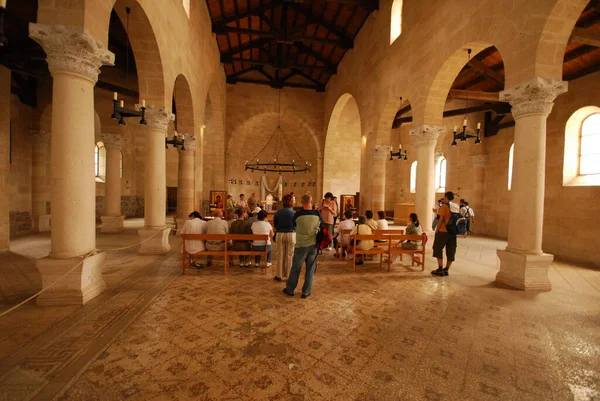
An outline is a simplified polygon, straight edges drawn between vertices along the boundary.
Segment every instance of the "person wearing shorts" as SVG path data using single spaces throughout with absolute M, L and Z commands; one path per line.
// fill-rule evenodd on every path
M 437 212 L 438 220 L 434 239 L 433 250 L 433 256 L 438 260 L 438 269 L 431 271 L 431 275 L 442 276 L 449 276 L 449 269 L 455 259 L 457 244 L 457 236 L 448 232 L 447 227 L 452 213 L 460 213 L 460 206 L 452 202 L 454 198 L 454 193 L 450 191 L 445 193 L 444 202 Z M 446 266 L 443 268 L 443 250 L 446 249 Z

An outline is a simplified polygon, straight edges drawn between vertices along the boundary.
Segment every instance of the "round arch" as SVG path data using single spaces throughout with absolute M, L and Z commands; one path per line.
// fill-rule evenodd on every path
M 331 192 L 337 195 L 344 194 L 353 194 L 360 191 L 361 163 L 361 151 L 362 147 L 361 130 L 361 122 L 359 110 L 356 100 L 350 93 L 343 93 L 338 99 L 332 111 L 327 130 L 325 141 L 325 147 L 323 163 L 323 191 Z
M 175 80 L 173 94 L 176 110 L 176 114 L 175 127 L 177 132 L 187 134 L 194 134 L 194 107 L 191 89 L 187 79 L 183 74 L 179 74 Z

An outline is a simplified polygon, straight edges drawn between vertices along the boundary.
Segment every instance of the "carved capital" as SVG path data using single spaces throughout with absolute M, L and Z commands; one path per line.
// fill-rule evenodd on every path
M 33 142 L 33 145 L 41 146 L 45 146 L 49 145 L 50 141 L 50 134 L 43 130 L 29 130 L 30 135 Z
M 184 141 L 185 149 L 184 151 L 194 152 L 196 148 L 196 139 L 194 135 L 188 134 L 184 134 L 185 136 L 185 143 Z
M 146 109 L 145 113 L 147 124 L 150 128 L 163 131 L 166 135 L 168 128 L 169 121 L 175 121 L 175 115 L 163 107 L 157 107 L 150 106 Z
M 481 168 L 486 167 L 489 159 L 488 155 L 476 155 L 470 157 L 471 160 L 474 168 Z
M 374 161 L 384 161 L 389 160 L 391 147 L 386 145 L 378 145 L 373 148 L 372 159 Z
M 115 149 L 120 150 L 121 148 L 121 135 L 112 133 L 101 133 L 100 135 L 100 139 L 104 144 L 104 146 L 108 149 Z
M 434 146 L 437 142 L 437 140 L 442 133 L 445 132 L 445 126 L 433 125 L 422 125 L 410 130 L 410 136 L 414 138 L 417 147 L 428 146 Z
M 511 103 L 513 118 L 531 114 L 543 114 L 548 115 L 552 110 L 554 99 L 559 95 L 567 91 L 568 87 L 568 82 L 556 80 L 551 80 L 539 77 L 536 77 L 531 80 L 514 86 L 501 92 L 500 95 L 500 100 Z
M 79 28 L 70 28 L 60 25 L 51 26 L 42 24 L 29 23 L 29 36 L 41 45 L 46 53 L 49 69 L 52 74 L 61 71 L 66 71 L 78 74 L 90 80 L 95 83 L 100 72 L 99 67 L 103 65 L 114 65 L 114 54 L 106 49 L 101 42 L 96 40 L 86 31 Z

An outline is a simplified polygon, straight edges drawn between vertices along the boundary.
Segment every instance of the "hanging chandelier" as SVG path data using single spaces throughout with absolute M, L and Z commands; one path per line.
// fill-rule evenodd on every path
M 397 152 L 393 152 L 393 148 L 391 148 L 390 153 L 390 161 L 393 161 L 393 157 L 397 157 L 398 160 L 407 160 L 407 150 L 403 150 L 401 144 L 399 144 Z
M 475 134 L 467 132 L 467 127 L 470 121 L 468 110 L 468 88 L 464 91 L 466 92 L 465 105 L 465 116 L 462 125 L 459 130 L 457 126 L 454 126 L 453 133 L 453 139 L 452 146 L 458 146 L 457 140 L 464 142 L 471 138 L 475 138 L 475 144 L 481 144 L 480 136 L 481 124 L 479 121 L 476 126 Z M 472 50 L 469 48 L 467 51 L 468 58 L 467 59 L 467 64 L 469 63 Z
M 307 161 L 303 160 L 299 153 L 293 147 L 286 137 L 281 127 L 281 94 L 279 90 L 278 95 L 278 124 L 275 130 L 261 150 L 250 160 L 245 162 L 245 170 L 256 171 L 265 173 L 268 172 L 276 172 L 280 174 L 285 173 L 310 172 L 312 168 L 312 164 Z

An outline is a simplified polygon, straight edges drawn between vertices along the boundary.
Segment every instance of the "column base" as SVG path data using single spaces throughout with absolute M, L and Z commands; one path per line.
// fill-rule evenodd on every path
M 496 282 L 505 285 L 522 290 L 547 291 L 551 291 L 551 284 L 548 278 L 548 268 L 552 262 L 554 257 L 550 254 L 533 255 L 517 253 L 506 250 L 496 250 L 500 260 L 500 270 L 496 277 Z
M 158 255 L 167 253 L 171 248 L 169 242 L 169 235 L 171 231 L 171 228 L 163 228 L 165 227 L 156 229 L 146 228 L 138 230 L 138 234 L 142 242 L 138 254 Z
M 37 260 L 36 266 L 42 277 L 42 288 L 45 288 L 54 282 L 75 266 L 79 264 L 74 270 L 36 298 L 37 305 L 44 306 L 71 305 L 83 305 L 101 293 L 106 289 L 106 284 L 102 277 L 102 266 L 106 258 L 106 253 L 97 253 L 81 262 L 82 257 L 63 259 L 56 259 L 48 257 Z
M 100 232 L 103 233 L 119 233 L 123 231 L 124 227 L 123 223 L 125 216 L 101 216 L 102 225 Z
M 51 216 L 49 215 L 34 215 L 32 219 L 33 221 L 33 231 L 36 232 L 50 232 L 51 230 Z

